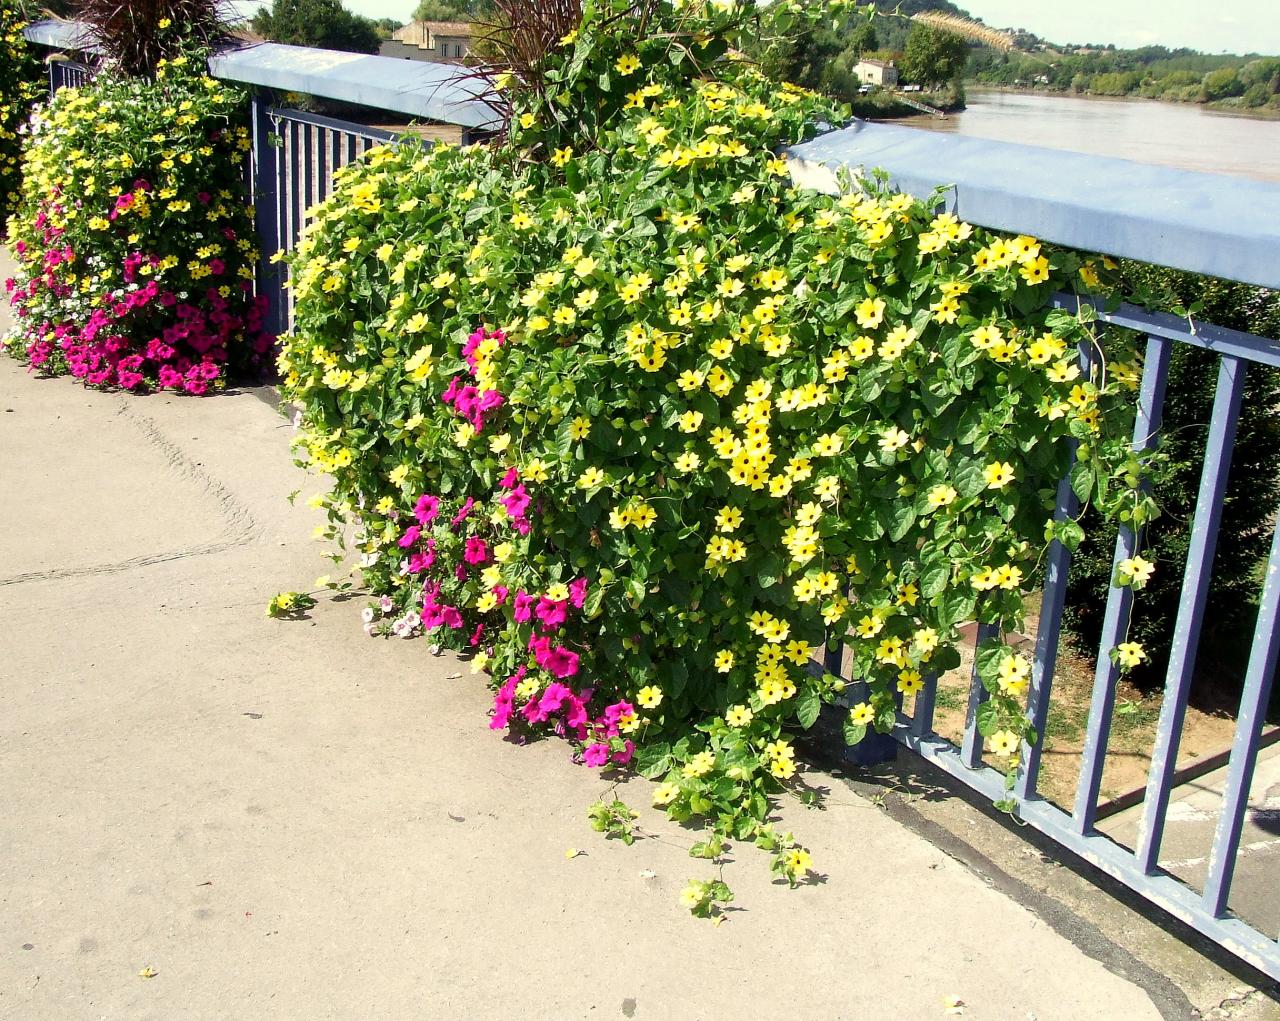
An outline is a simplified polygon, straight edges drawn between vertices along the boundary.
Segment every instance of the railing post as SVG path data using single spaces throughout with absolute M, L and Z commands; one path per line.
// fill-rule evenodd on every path
M 263 90 L 254 90 L 251 103 L 252 127 L 252 197 L 260 254 L 256 277 L 256 292 L 267 299 L 268 307 L 264 319 L 267 329 L 274 334 L 282 334 L 287 328 L 286 303 L 283 266 L 273 259 L 281 247 L 279 208 L 281 167 L 272 120 L 270 116 L 271 94 Z
M 872 728 L 868 728 L 865 737 L 857 744 L 845 748 L 845 761 L 858 766 L 873 766 L 895 761 L 899 747 L 899 743 L 893 734 L 882 734 Z M 852 705 L 868 700 L 872 692 L 865 681 L 853 681 L 846 689 L 846 700 Z M 901 695 L 896 695 L 900 710 L 901 706 Z

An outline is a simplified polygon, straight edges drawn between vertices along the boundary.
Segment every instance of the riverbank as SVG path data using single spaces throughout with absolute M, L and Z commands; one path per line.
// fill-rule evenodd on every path
M 1159 104 L 1199 109 L 1204 111 L 1239 117 L 1271 121 L 1280 120 L 1280 107 L 1246 107 L 1233 103 L 1231 99 L 1204 103 L 1146 96 L 1134 93 L 1118 96 L 1086 92 L 1078 93 L 1041 86 L 1021 86 L 1003 85 L 972 80 L 965 83 L 966 91 L 975 95 L 992 94 L 1035 95 L 1087 100 L 1102 102 L 1139 102 L 1149 104 Z
M 905 100 L 903 94 L 883 89 L 878 89 L 866 95 L 858 97 L 849 104 L 853 115 L 861 119 L 878 121 L 893 120 L 921 115 L 922 111 Z M 948 90 L 943 92 L 928 92 L 912 93 L 911 98 L 915 103 L 923 104 L 948 115 L 964 111 L 967 99 L 963 90 L 958 94 Z

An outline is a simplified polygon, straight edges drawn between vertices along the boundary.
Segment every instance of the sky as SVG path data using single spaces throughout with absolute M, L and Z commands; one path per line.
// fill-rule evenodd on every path
M 1224 52 L 1280 54 L 1280 4 L 1275 0 L 1220 0 L 1211 4 L 1202 0 L 954 0 L 958 5 L 994 27 L 1022 27 L 1052 42 L 1113 43 L 1124 48 L 1158 44 L 1175 48 L 1184 46 L 1210 53 Z
M 1159 43 L 1173 48 L 1185 46 L 1211 53 L 1226 52 L 1280 54 L 1280 0 L 1221 0 L 1211 3 L 1200 0 L 956 0 L 956 4 L 995 27 L 1022 27 L 1053 42 L 1112 43 L 1125 48 Z M 416 6 L 416 0 L 344 0 L 349 9 L 373 18 L 391 17 L 405 22 Z M 249 15 L 260 5 L 252 0 L 237 1 L 236 6 Z M 892 0 L 881 5 L 890 10 Z

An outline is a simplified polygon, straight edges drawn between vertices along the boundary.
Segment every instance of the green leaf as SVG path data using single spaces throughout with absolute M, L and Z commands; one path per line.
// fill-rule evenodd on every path
M 844 740 L 846 745 L 853 746 L 861 742 L 865 737 L 867 732 L 867 728 L 865 724 L 855 724 L 850 719 L 846 718 L 843 724 L 842 731 Z
M 976 496 L 986 488 L 986 482 L 983 464 L 973 459 L 964 459 L 956 470 L 954 477 L 954 485 L 960 496 L 968 499 Z
M 926 564 L 920 575 L 920 589 L 923 596 L 930 599 L 942 593 L 946 588 L 951 576 L 951 567 L 949 563 L 943 560 L 936 560 Z
M 822 703 L 820 696 L 815 688 L 806 686 L 797 695 L 795 707 L 796 717 L 801 726 L 806 730 L 812 727 L 820 715 Z
M 662 776 L 671 769 L 673 762 L 670 747 L 665 741 L 643 745 L 636 751 L 634 761 L 636 770 L 644 777 L 652 779 Z
M 976 714 L 977 729 L 983 737 L 987 737 L 998 728 L 998 707 L 995 702 L 987 701 L 978 707 Z

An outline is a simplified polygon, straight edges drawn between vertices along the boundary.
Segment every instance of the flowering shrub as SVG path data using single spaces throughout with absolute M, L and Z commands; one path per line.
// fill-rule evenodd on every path
M 270 351 L 273 340 L 262 327 L 263 305 L 251 295 L 256 254 L 251 217 L 243 199 L 242 164 L 249 145 L 244 94 L 200 73 L 201 59 L 182 55 L 161 67 L 155 79 L 118 77 L 104 72 L 83 89 L 61 89 L 49 108 L 36 114 L 25 161 L 22 203 L 11 223 L 11 242 L 21 265 L 16 279 L 6 282 L 19 324 L 5 344 L 33 367 L 54 375 L 69 372 L 93 385 L 115 385 L 127 390 L 169 389 L 198 395 L 223 385 L 229 365 L 255 363 Z
M 332 477 L 329 536 L 352 536 L 374 604 L 366 610 L 366 629 L 474 651 L 496 689 L 490 727 L 520 735 L 563 734 L 588 766 L 631 765 L 659 781 L 653 799 L 674 819 L 704 818 L 724 837 L 756 840 L 792 882 L 809 870 L 809 853 L 765 823 L 772 797 L 797 785 L 793 740 L 845 686 L 813 663 L 827 641 L 846 636 L 872 695 L 850 709 L 846 738 L 894 727 L 897 701 L 920 690 L 924 675 L 958 665 L 959 625 L 975 619 L 1014 628 L 1052 537 L 1076 546 L 1079 525 L 1053 519 L 1054 495 L 1077 441 L 1076 489 L 1110 515 L 1141 521 L 1152 509 L 1136 488 L 1143 470 L 1128 451 L 1136 357 L 1125 341 L 1093 338 L 1088 322 L 1048 307 L 1051 294 L 1096 273 L 1091 264 L 1026 237 L 1000 238 L 874 184 L 833 196 L 795 190 L 778 151 L 836 115 L 810 94 L 772 84 L 724 54 L 741 17 L 730 5 L 648 4 L 647 32 L 627 34 L 627 0 L 589 6 L 582 25 L 551 58 L 549 93 L 518 94 L 511 140 L 499 148 L 383 147 L 347 169 L 293 258 L 296 324 L 280 359 L 287 397 L 300 407 L 299 460 Z M 1031 664 L 996 640 L 983 647 L 979 669 L 991 695 L 980 720 L 994 752 L 1011 762 L 1033 734 L 1023 710 Z M 580 106 L 594 115 L 590 147 L 579 150 L 570 113 Z M 686 892 L 689 904 L 707 912 L 722 892 L 707 885 Z
M 21 141 L 19 131 L 33 104 L 44 91 L 40 63 L 22 33 L 28 20 L 24 3 L 0 2 L 0 216 L 6 217 L 18 200 Z

